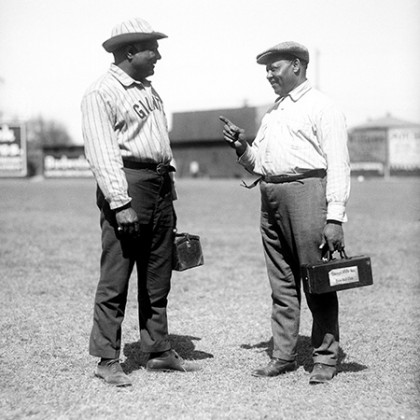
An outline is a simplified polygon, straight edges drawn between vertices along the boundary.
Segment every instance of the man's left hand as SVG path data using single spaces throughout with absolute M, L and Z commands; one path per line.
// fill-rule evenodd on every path
M 323 232 L 323 239 L 319 249 L 323 249 L 327 248 L 331 255 L 335 251 L 342 251 L 344 248 L 344 234 L 343 229 L 341 223 L 337 222 L 327 222 Z

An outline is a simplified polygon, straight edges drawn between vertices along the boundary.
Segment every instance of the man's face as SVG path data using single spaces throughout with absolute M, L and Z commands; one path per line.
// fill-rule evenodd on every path
M 133 56 L 131 63 L 133 69 L 138 79 L 142 80 L 154 74 L 154 68 L 157 61 L 161 59 L 161 56 L 158 50 L 158 41 L 153 40 L 140 43 L 138 43 L 133 46 L 135 50 Z
M 280 96 L 285 96 L 295 87 L 296 81 L 296 76 L 293 70 L 293 60 L 286 58 L 278 57 L 267 63 L 266 67 L 267 75 L 267 79 L 271 85 L 276 94 Z

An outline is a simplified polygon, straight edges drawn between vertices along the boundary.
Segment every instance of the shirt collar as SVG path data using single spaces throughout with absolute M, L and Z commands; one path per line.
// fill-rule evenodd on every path
M 312 87 L 309 81 L 307 79 L 306 81 L 299 85 L 288 94 L 295 103 L 297 101 L 310 90 L 312 89 Z
M 308 80 L 306 80 L 306 81 L 302 83 L 295 88 L 285 96 L 283 97 L 279 97 L 276 101 L 276 102 L 280 102 L 286 98 L 289 95 L 293 102 L 297 101 L 310 90 L 312 89 L 312 86 Z
M 151 85 L 150 84 L 147 80 L 143 83 L 134 79 L 125 72 L 115 64 L 111 64 L 109 71 L 111 75 L 115 77 L 123 86 L 128 87 L 134 84 L 140 86 L 138 87 L 143 87 Z

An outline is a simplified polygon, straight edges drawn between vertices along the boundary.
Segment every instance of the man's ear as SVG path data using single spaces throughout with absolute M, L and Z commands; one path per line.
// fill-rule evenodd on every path
M 132 46 L 127 46 L 125 50 L 125 55 L 128 60 L 132 60 L 133 56 L 137 53 L 137 50 Z
M 293 61 L 293 71 L 295 74 L 299 74 L 302 63 L 301 63 L 300 59 L 296 58 Z

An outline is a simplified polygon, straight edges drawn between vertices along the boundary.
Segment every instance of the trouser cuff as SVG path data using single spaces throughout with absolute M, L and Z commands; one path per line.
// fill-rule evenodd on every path
M 273 358 L 282 360 L 283 361 L 288 362 L 292 362 L 296 360 L 296 355 L 285 354 L 280 351 L 276 350 L 274 350 L 272 356 Z
M 171 350 L 171 343 L 168 341 L 164 341 L 151 345 L 141 345 L 141 351 L 145 353 L 157 353 L 164 352 L 170 350 Z
M 319 363 L 326 365 L 335 367 L 337 364 L 337 360 L 333 359 L 323 356 L 317 356 L 313 358 L 313 360 L 314 364 Z

